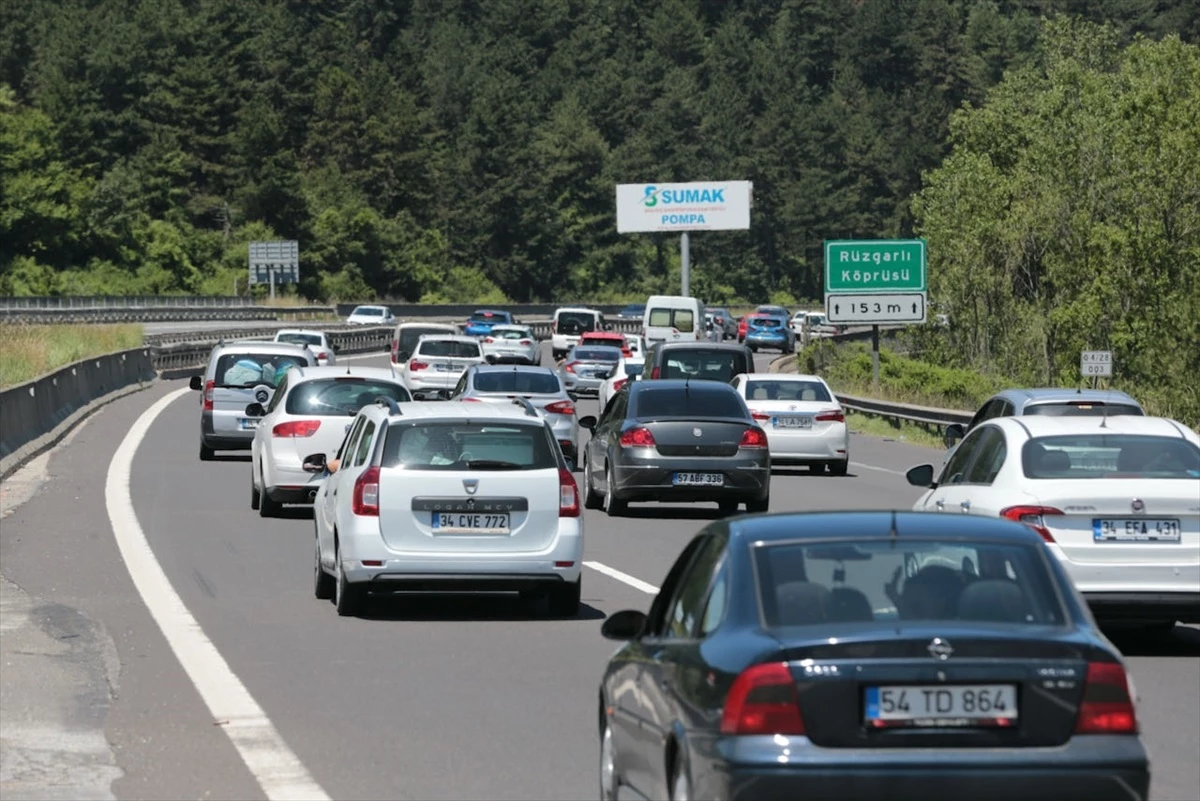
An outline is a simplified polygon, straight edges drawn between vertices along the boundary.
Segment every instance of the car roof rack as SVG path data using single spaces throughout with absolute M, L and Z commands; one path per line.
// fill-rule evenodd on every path
M 374 401 L 375 405 L 387 407 L 391 415 L 402 415 L 403 413 L 399 403 L 394 399 L 389 396 L 384 395 L 377 397 Z
M 523 407 L 526 415 L 527 416 L 539 417 L 537 410 L 529 400 L 525 398 L 518 397 L 511 400 L 514 406 L 515 405 Z

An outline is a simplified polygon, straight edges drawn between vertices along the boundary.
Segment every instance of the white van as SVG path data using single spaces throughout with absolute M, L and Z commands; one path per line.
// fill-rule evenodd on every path
M 706 339 L 705 324 L 705 305 L 697 298 L 677 295 L 649 296 L 643 318 L 643 333 L 647 350 L 659 342 L 686 341 L 700 341 Z
M 608 330 L 604 315 L 599 311 L 583 307 L 560 307 L 554 313 L 551 326 L 552 357 L 556 361 L 564 359 L 569 351 L 577 344 L 583 333 Z

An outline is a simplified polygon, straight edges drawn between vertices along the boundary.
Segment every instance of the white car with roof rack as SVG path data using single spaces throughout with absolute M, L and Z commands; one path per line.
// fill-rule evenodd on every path
M 1171 626 L 1175 621 L 1200 622 L 1200 436 L 1177 421 L 1158 417 L 1123 415 L 1062 417 L 1021 416 L 989 419 L 970 430 L 935 478 L 933 465 L 920 465 L 907 472 L 910 484 L 928 488 L 914 506 L 915 510 L 1002 517 L 1023 523 L 1039 533 L 1100 619 L 1127 619 Z
M 320 481 L 302 468 L 302 459 L 309 454 L 320 450 L 330 456 L 339 448 L 358 410 L 384 396 L 401 403 L 411 401 L 411 394 L 386 367 L 299 367 L 288 372 L 268 404 L 252 403 L 245 408 L 246 416 L 257 420 L 251 451 L 251 507 L 265 517 L 276 515 L 284 504 L 312 504 Z
M 545 596 L 552 616 L 575 616 L 580 604 L 584 528 L 577 485 L 565 462 L 550 427 L 529 402 L 518 398 L 509 403 L 397 403 L 385 399 L 360 411 L 332 462 L 320 450 L 304 458 L 304 469 L 323 477 L 315 502 L 314 594 L 321 599 L 333 598 L 339 615 L 358 615 L 370 591 L 514 591 L 529 599 Z
M 328 335 L 322 331 L 307 329 L 282 329 L 277 331 L 273 341 L 305 345 L 312 351 L 318 366 L 327 366 L 336 364 L 336 355 L 338 348 L 330 342 Z

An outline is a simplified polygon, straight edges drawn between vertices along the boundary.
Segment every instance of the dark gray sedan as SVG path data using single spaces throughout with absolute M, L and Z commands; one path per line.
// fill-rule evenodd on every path
M 586 508 L 604 508 L 610 516 L 621 514 L 632 501 L 683 502 L 716 501 L 723 512 L 732 513 L 744 502 L 749 512 L 766 512 L 769 505 L 770 460 L 765 431 L 755 424 L 744 401 L 731 385 L 713 381 L 659 380 L 629 382 L 608 402 L 600 417 L 581 417 L 579 425 L 594 432 L 583 454 L 584 498 Z

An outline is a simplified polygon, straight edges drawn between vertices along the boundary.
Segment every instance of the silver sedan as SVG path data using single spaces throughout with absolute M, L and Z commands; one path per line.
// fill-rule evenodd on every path
M 615 347 L 601 346 L 576 346 L 568 354 L 565 360 L 558 368 L 557 372 L 565 389 L 573 398 L 582 396 L 597 397 L 602 384 L 615 370 L 619 362 L 624 358 L 621 350 Z

